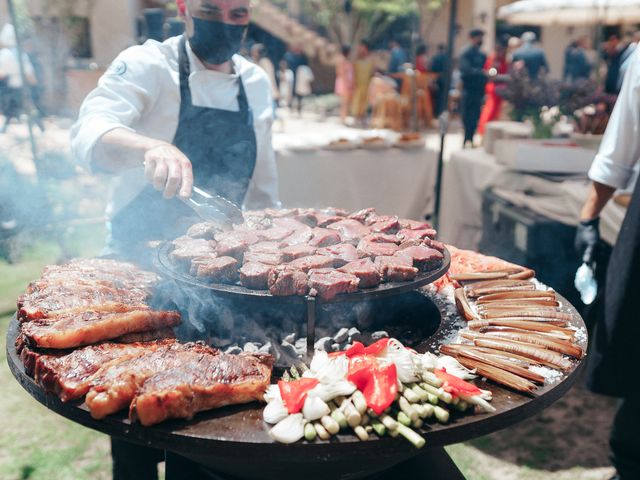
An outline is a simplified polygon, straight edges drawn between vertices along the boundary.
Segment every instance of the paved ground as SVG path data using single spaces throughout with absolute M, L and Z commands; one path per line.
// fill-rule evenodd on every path
M 450 453 L 468 479 L 512 479 L 543 480 L 553 479 L 606 480 L 613 472 L 608 463 L 607 439 L 615 405 L 613 400 L 591 394 L 579 383 L 566 396 L 542 413 L 511 428 L 466 443 L 447 447 Z M 48 411 L 31 399 L 12 378 L 6 366 L 3 347 L 0 357 L 0 413 L 0 479 L 105 479 L 110 477 L 107 437 L 73 424 Z M 64 226 L 65 253 L 49 237 L 33 242 L 19 264 L 10 266 L 0 260 L 0 310 L 10 312 L 16 297 L 29 280 L 37 276 L 42 266 L 66 255 L 89 255 L 98 252 L 103 233 L 99 219 L 104 201 L 105 183 L 103 179 L 80 176 L 55 190 L 56 204 L 70 204 L 88 220 L 77 224 Z M 11 125 L 7 134 L 0 135 L 0 150 L 22 174 L 32 175 L 34 171 L 27 130 L 23 125 Z M 38 150 L 48 162 L 66 162 L 69 154 L 68 131 L 71 122 L 64 120 L 49 120 L 44 133 L 36 132 Z M 343 127 L 336 119 L 313 113 L 305 113 L 301 119 L 284 113 L 284 123 L 276 125 L 276 139 L 281 135 L 300 135 L 311 130 L 330 133 L 340 131 Z M 448 140 L 447 156 L 462 144 L 459 133 L 453 133 Z M 427 143 L 435 148 L 440 142 L 436 131 L 427 134 Z M 0 319 L 0 334 L 4 338 L 8 316 Z M 453 132 L 460 131 L 454 124 Z

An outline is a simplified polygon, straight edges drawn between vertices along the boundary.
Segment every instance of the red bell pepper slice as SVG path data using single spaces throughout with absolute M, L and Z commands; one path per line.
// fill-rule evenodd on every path
M 302 378 L 297 380 L 287 382 L 282 380 L 277 383 L 280 391 L 283 402 L 289 414 L 297 413 L 301 411 L 307 396 L 308 392 L 320 383 L 319 380 L 312 378 Z
M 443 386 L 444 390 L 456 396 L 460 394 L 471 396 L 481 395 L 482 391 L 474 385 L 463 380 L 456 376 L 447 373 L 445 368 L 434 370 L 435 375 L 444 382 Z
M 347 379 L 356 385 L 358 389 L 363 392 L 367 405 L 378 415 L 385 411 L 394 402 L 397 392 L 397 374 L 395 364 L 381 365 L 373 355 L 359 355 L 361 356 L 351 357 Z
M 343 352 L 346 356 L 350 358 L 359 355 L 363 355 L 365 352 L 365 346 L 360 342 L 356 341 L 354 342 L 353 342 L 352 346 Z
M 368 346 L 364 348 L 364 353 L 367 354 L 377 356 L 387 347 L 389 342 L 389 338 L 383 338 Z

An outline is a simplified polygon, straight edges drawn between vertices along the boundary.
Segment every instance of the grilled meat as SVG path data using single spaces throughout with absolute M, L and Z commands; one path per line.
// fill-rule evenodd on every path
M 355 292 L 358 288 L 359 280 L 356 276 L 348 273 L 344 273 L 333 269 L 318 269 L 316 270 L 311 270 L 309 277 L 310 295 L 319 297 L 326 300 L 331 300 L 338 294 Z
M 263 399 L 263 394 L 270 381 L 273 360 L 271 356 L 252 354 L 229 355 L 220 353 L 215 355 L 207 354 L 199 355 L 197 359 L 174 368 L 164 370 L 147 379 L 139 390 L 130 407 L 130 418 L 144 425 L 153 425 L 170 418 L 180 418 L 191 419 L 197 412 L 234 404 L 241 404 Z
M 137 356 L 124 358 L 105 365 L 96 372 L 91 381 L 91 386 L 86 396 L 86 403 L 93 417 L 99 419 L 128 407 L 140 388 L 148 378 L 160 372 L 198 362 L 199 358 L 204 355 L 218 355 L 218 351 L 201 343 L 174 343 Z
M 22 324 L 22 333 L 29 345 L 45 348 L 65 349 L 94 343 L 119 337 L 131 333 L 141 332 L 174 326 L 180 323 L 180 313 L 170 311 L 155 311 L 148 308 L 118 304 L 98 306 L 79 312 L 52 315 L 43 319 Z
M 328 256 L 332 258 L 334 267 L 340 267 L 359 258 L 356 248 L 351 244 L 340 244 L 318 249 L 317 254 Z
M 257 262 L 249 262 L 243 264 L 239 271 L 241 285 L 249 289 L 264 290 L 268 289 L 269 272 L 273 269 L 273 266 Z
M 418 269 L 414 267 L 412 258 L 398 255 L 399 256 L 378 256 L 375 260 L 375 264 L 381 275 L 384 279 L 391 282 L 398 281 L 409 281 L 414 280 L 418 272 Z
M 341 241 L 341 237 L 336 231 L 328 229 L 315 227 L 312 231 L 312 239 L 308 243 L 309 246 L 318 248 L 321 247 L 327 247 L 333 245 L 339 244 Z
M 105 367 L 115 360 L 120 360 L 137 356 L 174 344 L 176 340 L 159 340 L 161 341 L 142 342 L 127 344 L 109 342 L 80 348 L 64 355 L 40 354 L 30 349 L 30 354 L 35 357 L 35 366 L 33 370 L 33 378 L 46 390 L 59 396 L 63 402 L 78 399 L 85 395 L 91 386 L 92 376 L 101 368 Z
M 197 266 L 196 277 L 198 278 L 217 283 L 232 283 L 236 281 L 238 276 L 238 271 L 237 271 L 239 263 L 235 258 L 228 256 L 222 256 L 204 260 Z
M 340 272 L 347 273 L 354 275 L 359 279 L 359 288 L 370 288 L 378 286 L 381 280 L 380 273 L 370 258 L 365 258 L 359 260 L 353 261 L 343 266 L 338 269 Z
M 307 274 L 301 270 L 290 265 L 281 265 L 272 269 L 269 273 L 268 282 L 269 292 L 273 295 L 279 296 L 304 295 L 308 292 L 308 281 Z

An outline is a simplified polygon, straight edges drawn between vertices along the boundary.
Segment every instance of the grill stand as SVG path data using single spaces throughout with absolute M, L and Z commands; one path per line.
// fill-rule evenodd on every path
M 307 349 L 307 355 L 310 360 L 313 357 L 315 344 L 315 336 L 316 314 L 316 302 L 315 297 L 307 297 L 306 308 L 306 323 L 307 327 L 306 331 Z

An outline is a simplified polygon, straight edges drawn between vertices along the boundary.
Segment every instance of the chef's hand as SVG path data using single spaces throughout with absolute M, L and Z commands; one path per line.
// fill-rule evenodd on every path
M 575 241 L 575 247 L 583 262 L 589 264 L 593 262 L 595 258 L 597 246 L 600 240 L 599 225 L 599 217 L 589 220 L 581 220 L 578 225 Z
M 145 176 L 148 181 L 153 184 L 155 189 L 163 192 L 163 196 L 168 199 L 173 197 L 177 194 L 183 198 L 190 198 L 193 184 L 193 175 L 191 162 L 178 148 L 171 144 L 163 142 L 154 145 L 147 149 L 144 154 Z

